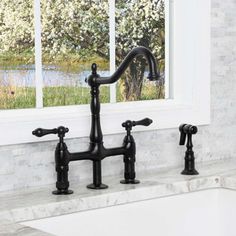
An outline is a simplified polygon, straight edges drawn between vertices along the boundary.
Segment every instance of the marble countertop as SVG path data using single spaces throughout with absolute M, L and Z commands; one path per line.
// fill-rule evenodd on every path
M 180 175 L 182 168 L 174 168 L 166 170 L 152 170 L 147 173 L 142 173 L 138 174 L 138 179 L 141 180 L 141 184 L 135 185 L 125 185 L 119 184 L 120 176 L 105 178 L 102 181 L 110 186 L 105 190 L 90 190 L 86 188 L 87 182 L 79 183 L 72 183 L 71 186 L 75 193 L 71 195 L 64 195 L 60 196 L 51 194 L 51 192 L 56 186 L 47 186 L 39 188 L 33 188 L 15 191 L 4 192 L 0 193 L 0 236 L 14 235 L 21 236 L 45 236 L 49 234 L 19 224 L 20 222 L 73 213 L 81 211 L 128 203 L 143 200 L 185 193 L 213 188 L 226 188 L 236 190 L 236 161 L 232 160 L 225 161 L 220 161 L 197 164 L 197 169 L 200 174 L 196 176 L 186 176 Z

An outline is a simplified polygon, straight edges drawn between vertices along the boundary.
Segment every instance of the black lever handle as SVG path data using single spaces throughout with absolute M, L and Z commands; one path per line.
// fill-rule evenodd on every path
M 141 125 L 142 126 L 149 126 L 153 121 L 152 120 L 148 118 L 144 118 L 144 119 L 137 121 L 133 121 L 133 126 Z
M 57 130 L 56 128 L 54 129 L 45 129 L 39 128 L 35 130 L 31 133 L 34 135 L 38 137 L 40 137 L 50 134 L 57 134 Z
M 61 126 L 60 127 L 52 129 L 47 129 L 39 128 L 33 131 L 32 134 L 38 137 L 40 137 L 50 134 L 58 134 L 59 137 L 64 137 L 65 135 L 65 133 L 69 132 L 69 129 L 65 127 Z
M 133 126 L 141 125 L 142 126 L 148 126 L 153 122 L 152 120 L 148 118 L 144 118 L 144 119 L 138 121 L 134 121 L 128 120 L 122 123 L 122 127 L 123 127 L 127 130 L 131 130 Z
M 184 145 L 186 141 L 186 134 L 183 130 L 183 127 L 187 124 L 181 124 L 179 127 L 180 134 L 180 138 L 179 145 Z

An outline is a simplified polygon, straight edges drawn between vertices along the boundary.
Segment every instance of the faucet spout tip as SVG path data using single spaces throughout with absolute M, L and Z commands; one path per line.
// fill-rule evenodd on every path
M 148 80 L 152 81 L 156 81 L 160 79 L 160 75 L 157 73 L 154 74 L 150 73 L 149 74 L 147 77 Z

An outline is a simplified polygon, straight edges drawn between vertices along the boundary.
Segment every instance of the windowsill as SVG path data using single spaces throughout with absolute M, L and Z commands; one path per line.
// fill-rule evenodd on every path
M 60 126 L 60 125 L 67 126 L 70 130 L 66 137 L 67 138 L 76 138 L 89 136 L 90 130 L 90 110 L 89 105 L 81 105 L 79 106 L 56 107 L 39 109 L 32 109 L 1 111 L 0 121 L 2 134 L 8 134 L 0 136 L 0 145 L 5 145 L 21 143 L 38 142 L 58 139 L 56 135 L 50 135 L 39 138 L 33 136 L 32 131 L 38 127 L 47 128 L 54 128 Z M 153 119 L 153 124 L 148 127 L 136 126 L 133 131 L 146 131 L 177 127 L 182 123 L 193 123 L 196 125 L 210 124 L 210 109 L 205 106 L 199 107 L 196 103 L 182 104 L 178 103 L 172 99 L 168 100 L 131 102 L 111 104 L 101 104 L 101 122 L 103 133 L 104 135 L 121 133 L 125 132 L 121 125 L 121 123 L 128 119 L 137 120 L 147 117 Z

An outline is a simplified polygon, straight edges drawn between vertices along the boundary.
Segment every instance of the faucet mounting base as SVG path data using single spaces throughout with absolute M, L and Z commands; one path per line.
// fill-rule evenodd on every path
M 193 169 L 193 170 L 184 169 L 181 173 L 183 175 L 198 175 L 199 174 L 197 170 Z
M 56 190 L 52 192 L 54 195 L 64 195 L 73 194 L 73 191 L 71 190 Z
M 141 182 L 139 180 L 133 179 L 123 179 L 125 180 L 121 180 L 120 183 L 123 184 L 138 184 Z
M 101 185 L 97 186 L 96 185 L 92 183 L 92 184 L 87 185 L 87 188 L 92 189 L 107 189 L 108 187 L 108 186 L 104 184 L 99 184 Z

